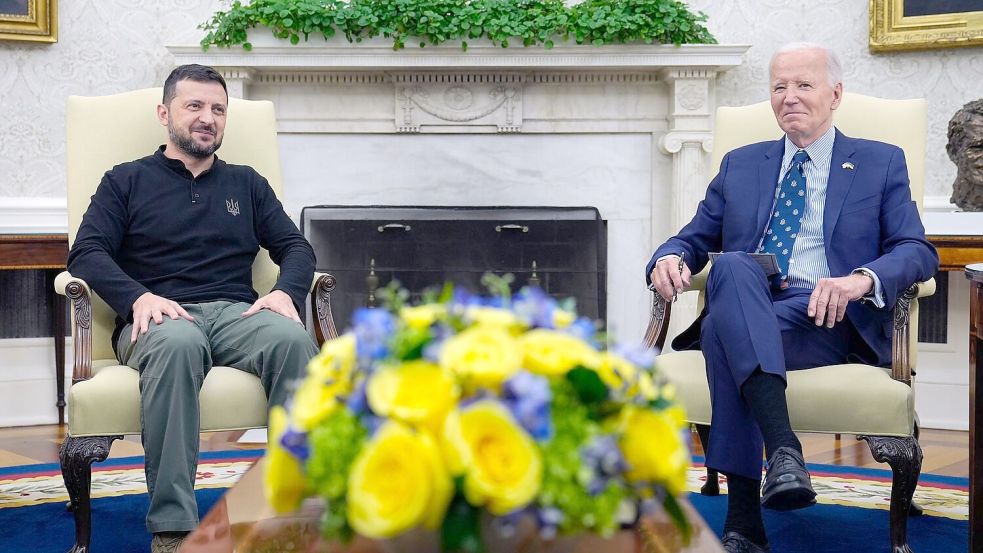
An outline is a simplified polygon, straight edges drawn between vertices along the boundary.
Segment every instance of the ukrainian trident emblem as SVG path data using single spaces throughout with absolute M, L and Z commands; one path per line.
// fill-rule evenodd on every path
M 240 211 L 239 207 L 238 202 L 232 199 L 228 199 L 230 200 L 226 200 L 227 211 L 234 216 L 240 215 Z

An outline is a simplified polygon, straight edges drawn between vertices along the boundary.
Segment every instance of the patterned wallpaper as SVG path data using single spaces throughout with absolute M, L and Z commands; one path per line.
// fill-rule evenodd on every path
M 838 54 L 844 67 L 844 90 L 888 98 L 925 98 L 929 101 L 925 196 L 950 196 L 956 169 L 945 153 L 947 125 L 954 112 L 971 100 L 983 97 L 983 47 L 872 54 L 868 50 L 868 2 L 864 0 L 826 0 L 819 2 L 808 0 L 688 0 L 688 5 L 709 15 L 708 26 L 720 43 L 752 44 L 743 65 L 724 74 L 718 83 L 717 100 L 720 105 L 742 105 L 767 99 L 768 62 L 773 51 L 783 44 L 795 41 L 817 42 L 829 46 Z
M 65 183 L 64 159 L 65 147 L 64 109 L 67 95 L 100 95 L 160 85 L 172 67 L 171 55 L 163 45 L 196 42 L 202 33 L 195 27 L 224 4 L 215 0 L 62 0 L 59 4 L 58 42 L 50 45 L 0 41 L 0 196 L 64 197 Z
M 164 45 L 195 43 L 201 35 L 196 26 L 228 1 L 218 0 L 63 0 L 59 6 L 59 42 L 50 46 L 0 41 L 0 197 L 59 197 L 64 195 L 64 100 L 70 94 L 99 95 L 161 84 L 173 62 Z M 905 53 L 871 54 L 867 50 L 868 6 L 864 0 L 689 0 L 691 7 L 709 14 L 709 26 L 721 43 L 754 44 L 743 67 L 727 72 L 719 83 L 717 97 L 721 105 L 739 105 L 766 99 L 767 60 L 778 45 L 795 40 L 809 40 L 832 45 L 843 58 L 847 90 L 894 98 L 927 97 L 930 103 L 928 170 L 926 196 L 949 195 L 955 171 L 944 150 L 946 125 L 954 111 L 970 100 L 983 96 L 983 47 Z

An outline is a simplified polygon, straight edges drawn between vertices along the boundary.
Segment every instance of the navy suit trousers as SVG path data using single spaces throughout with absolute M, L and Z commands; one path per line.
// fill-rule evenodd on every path
M 763 445 L 761 433 L 740 390 L 743 384 L 757 368 L 785 379 L 787 371 L 848 362 L 848 356 L 864 345 L 862 339 L 846 318 L 831 328 L 816 325 L 806 312 L 812 289 L 796 288 L 777 290 L 772 287 L 761 268 L 744 252 L 723 253 L 713 264 L 707 282 L 707 315 L 701 326 L 700 344 L 704 354 L 712 404 L 712 418 L 706 465 L 725 474 L 736 474 L 758 480 L 761 476 Z

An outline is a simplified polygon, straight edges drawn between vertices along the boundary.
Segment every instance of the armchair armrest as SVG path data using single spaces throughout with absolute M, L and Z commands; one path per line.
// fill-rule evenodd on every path
M 337 281 L 333 275 L 315 272 L 310 291 L 311 312 L 314 320 L 314 332 L 319 347 L 324 341 L 337 337 L 338 333 L 331 312 L 330 295 L 336 286 Z
M 671 315 L 671 303 L 667 303 L 657 292 L 652 291 L 653 297 L 649 322 L 643 340 L 644 347 L 662 349 L 664 345 Z M 709 266 L 698 274 L 692 275 L 690 288 L 685 293 L 693 291 L 702 293 L 705 289 L 709 270 Z
M 936 281 L 932 278 L 926 281 L 917 283 L 916 282 L 917 292 L 916 298 L 921 298 L 931 296 L 936 292 Z
M 67 270 L 58 274 L 54 282 L 55 292 L 65 296 L 71 301 L 72 317 L 73 352 L 74 360 L 73 367 L 72 384 L 89 379 L 92 375 L 92 318 L 91 289 L 85 281 L 71 275 Z
M 912 361 L 911 350 L 912 346 L 910 332 L 910 314 L 913 303 L 919 298 L 930 296 L 935 293 L 936 285 L 934 278 L 927 281 L 912 284 L 898 299 L 893 311 L 894 321 L 894 326 L 892 334 L 892 359 L 891 370 L 892 378 L 910 385 L 912 378 Z

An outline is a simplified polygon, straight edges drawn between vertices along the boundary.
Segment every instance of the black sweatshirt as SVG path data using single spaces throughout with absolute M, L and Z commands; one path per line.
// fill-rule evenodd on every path
M 224 300 L 253 303 L 259 296 L 252 286 L 251 266 L 260 247 L 266 248 L 281 271 L 274 288 L 289 294 L 299 312 L 312 282 L 315 260 L 313 249 L 284 210 L 265 178 L 248 166 L 228 164 L 216 158 L 211 168 L 194 178 L 181 161 L 165 157 L 162 146 L 153 155 L 116 166 L 105 174 L 84 216 L 68 259 L 68 271 L 85 280 L 118 315 L 114 340 L 125 323 L 132 321 L 132 305 L 146 291 L 182 304 Z

